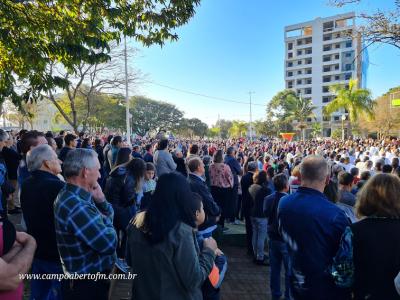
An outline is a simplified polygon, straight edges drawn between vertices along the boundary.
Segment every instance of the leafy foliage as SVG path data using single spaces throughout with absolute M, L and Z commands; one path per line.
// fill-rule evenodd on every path
M 358 124 L 359 128 L 368 132 L 377 132 L 379 138 L 385 138 L 392 134 L 396 135 L 400 129 L 400 107 L 391 107 L 391 93 L 395 93 L 400 96 L 400 87 L 390 89 L 387 94 L 385 94 L 378 98 L 375 102 L 373 112 L 374 118 L 370 119 L 362 115 L 359 119 Z
M 102 63 L 110 60 L 110 44 L 114 42 L 120 42 L 123 34 L 133 38 L 147 46 L 154 44 L 162 45 L 167 40 L 176 40 L 178 37 L 174 30 L 187 22 L 195 14 L 195 7 L 200 4 L 200 0 L 90 0 L 83 1 L 77 0 L 57 0 L 51 1 L 41 0 L 25 1 L 0 0 L 0 103 L 8 97 L 19 106 L 22 100 L 35 99 L 39 98 L 42 92 L 47 92 L 57 87 L 65 89 L 68 85 L 68 80 L 52 74 L 49 70 L 49 65 L 59 64 L 72 74 L 74 68 L 83 62 L 89 64 Z M 21 83 L 25 85 L 21 88 L 15 87 Z
M 304 137 L 304 130 L 307 126 L 306 122 L 309 117 L 314 117 L 313 110 L 316 108 L 312 105 L 312 101 L 309 99 L 300 97 L 292 90 L 287 89 L 280 92 L 272 98 L 267 107 L 267 118 L 271 120 L 276 122 L 277 126 L 282 130 L 288 131 L 293 122 L 297 120 L 297 127 L 301 130 L 303 130 L 303 139 Z
M 185 118 L 182 118 L 179 122 L 175 129 L 175 132 L 181 136 L 193 138 L 195 136 L 203 138 L 208 132 L 208 125 L 200 120 L 201 119 L 193 118 L 189 119 Z
M 243 121 L 234 120 L 230 129 L 229 130 L 229 136 L 235 138 L 242 137 L 246 136 L 246 134 L 248 130 L 248 123 L 247 123 Z
M 371 91 L 364 89 L 359 89 L 357 86 L 357 80 L 351 79 L 347 88 L 344 84 L 338 84 L 330 86 L 330 91 L 334 93 L 336 96 L 324 109 L 324 114 L 332 114 L 340 109 L 344 109 L 348 111 L 349 119 L 352 122 L 356 122 L 362 114 L 366 114 L 369 118 L 373 118 L 373 109 L 375 104 L 371 96 Z
M 143 97 L 139 97 L 133 97 L 131 101 L 131 108 L 132 120 L 131 125 L 134 132 L 142 136 L 149 132 L 154 131 L 158 132 L 162 130 L 168 131 L 174 129 L 181 120 L 184 114 L 174 105 L 164 102 L 154 100 Z

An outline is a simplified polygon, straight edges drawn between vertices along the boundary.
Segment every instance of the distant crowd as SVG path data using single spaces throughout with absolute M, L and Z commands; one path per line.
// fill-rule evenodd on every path
M 155 138 L 137 138 L 128 144 L 122 135 L 91 135 L 86 133 L 26 131 L 8 132 L 0 129 L 0 234 L 0 299 L 23 299 L 23 283 L 19 274 L 110 274 L 131 272 L 138 275 L 131 281 L 132 299 L 218 300 L 223 292 L 223 281 L 229 266 L 228 258 L 213 237 L 230 233 L 230 228 L 244 223 L 246 231 L 246 252 L 258 266 L 270 268 L 270 278 L 266 278 L 273 300 L 400 299 L 400 140 L 349 139 L 345 140 L 324 139 L 292 142 L 276 139 L 250 141 L 246 139 L 207 140 L 169 139 L 160 134 Z M 116 287 L 111 280 L 53 280 L 31 279 L 29 293 L 31 299 L 108 299 Z M 26 232 L 16 231 L 9 215 L 20 216 Z M 281 285 L 282 266 L 284 270 L 285 285 Z

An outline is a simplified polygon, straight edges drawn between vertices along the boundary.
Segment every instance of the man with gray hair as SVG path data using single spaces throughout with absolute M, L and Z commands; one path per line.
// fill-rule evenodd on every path
M 68 274 L 94 274 L 99 273 L 106 274 L 110 273 L 116 259 L 115 251 L 117 246 L 117 238 L 113 223 L 113 210 L 111 204 L 107 202 L 98 182 L 100 165 L 95 151 L 87 149 L 80 148 L 69 151 L 63 164 L 64 175 L 67 182 L 66 186 L 61 190 L 56 200 L 54 207 L 56 236 L 64 272 Z M 64 300 L 73 299 L 102 299 L 106 300 L 108 296 L 109 284 L 107 280 L 70 280 L 62 281 L 62 295 Z
M 347 218 L 341 209 L 329 201 L 323 193 L 325 186 L 329 180 L 328 163 L 321 156 L 307 156 L 300 165 L 301 184 L 296 193 L 283 197 L 280 201 L 278 208 L 278 217 L 281 233 L 288 246 L 291 263 L 291 289 L 294 299 L 323 299 L 330 300 L 349 299 L 349 292 L 335 286 L 332 278 L 326 271 L 332 263 L 332 259 L 336 254 L 342 234 L 349 223 Z
M 61 173 L 61 163 L 53 149 L 48 145 L 39 145 L 28 152 L 26 158 L 27 166 L 31 175 L 22 182 L 20 199 L 25 222 L 27 227 L 27 232 L 34 237 L 37 242 L 37 248 L 32 265 L 32 274 L 62 274 L 63 272 L 58 251 L 56 238 L 53 209 L 55 200 L 60 190 L 64 187 L 65 183 L 56 176 Z M 47 280 L 31 279 L 31 295 L 32 299 L 61 299 L 61 283 L 57 280 Z

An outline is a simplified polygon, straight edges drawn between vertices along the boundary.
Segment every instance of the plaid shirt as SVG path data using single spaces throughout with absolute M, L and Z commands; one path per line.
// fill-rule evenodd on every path
M 56 235 L 59 252 L 65 273 L 72 273 L 85 274 L 110 271 L 115 261 L 115 251 L 117 244 L 117 236 L 113 226 L 113 210 L 111 205 L 106 201 L 97 205 L 93 200 L 91 194 L 79 187 L 71 184 L 66 184 L 64 188 L 60 191 L 54 205 Z

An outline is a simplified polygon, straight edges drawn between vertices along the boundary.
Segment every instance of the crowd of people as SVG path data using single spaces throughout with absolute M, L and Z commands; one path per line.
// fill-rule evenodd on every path
M 250 141 L 246 139 L 206 140 L 168 139 L 164 137 L 135 139 L 128 144 L 122 135 L 94 136 L 85 133 L 22 131 L 17 133 L 0 130 L 0 182 L 1 186 L 0 229 L 0 299 L 22 299 L 23 283 L 18 274 L 111 274 L 126 264 L 137 276 L 132 281 L 132 299 L 220 300 L 221 288 L 228 265 L 228 258 L 213 237 L 218 232 L 229 233 L 229 227 L 244 223 L 246 231 L 246 251 L 257 266 L 270 268 L 269 286 L 273 300 L 400 299 L 400 191 L 400 140 L 349 139 L 344 141 L 327 139 L 292 142 L 276 139 Z M 110 280 L 69 279 L 57 280 L 32 279 L 30 283 L 30 299 L 108 299 L 110 292 Z M 8 219 L 9 215 L 22 213 L 27 232 L 18 232 Z M 285 285 L 281 286 L 282 275 Z

